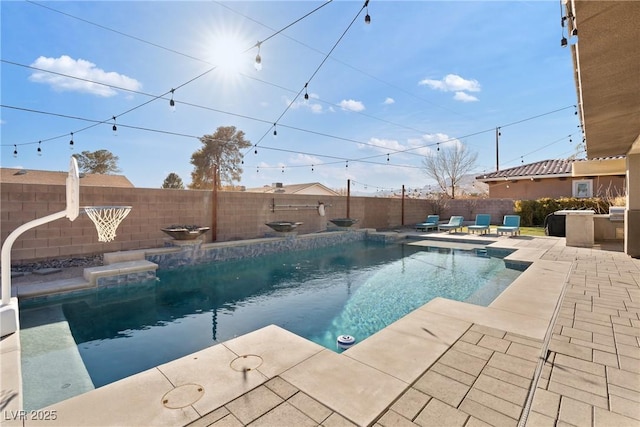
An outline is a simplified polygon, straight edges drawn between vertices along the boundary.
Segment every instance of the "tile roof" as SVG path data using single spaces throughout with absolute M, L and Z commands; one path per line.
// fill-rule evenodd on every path
M 68 172 L 33 170 L 10 168 L 0 168 L 0 182 L 5 183 L 33 184 L 56 185 L 65 185 Z M 81 174 L 80 186 L 116 187 L 125 188 L 133 188 L 134 186 L 125 176 L 121 175 L 91 174 Z
M 338 193 L 331 189 L 318 182 L 312 183 L 295 184 L 287 185 L 277 185 L 267 186 L 256 188 L 247 188 L 246 191 L 249 192 L 274 193 L 282 193 L 293 194 L 301 192 L 315 187 L 320 190 L 333 195 L 338 195 Z
M 572 176 L 572 164 L 575 162 L 583 162 L 589 160 L 607 160 L 624 159 L 626 156 L 613 156 L 611 157 L 589 159 L 558 159 L 544 160 L 497 171 L 476 176 L 476 179 L 482 182 L 491 181 L 502 179 L 518 178 L 520 179 L 534 177 L 540 178 L 561 177 L 568 177 Z
M 576 160 L 560 159 L 553 160 L 545 160 L 533 163 L 523 165 L 477 176 L 476 179 L 482 181 L 490 181 L 498 179 L 521 177 L 564 176 L 571 176 L 572 170 L 572 163 Z

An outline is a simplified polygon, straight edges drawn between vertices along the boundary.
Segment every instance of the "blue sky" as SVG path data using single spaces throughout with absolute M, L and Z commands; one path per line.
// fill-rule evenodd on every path
M 159 188 L 167 175 L 175 171 L 188 185 L 192 168 L 189 156 L 201 146 L 197 137 L 214 132 L 218 126 L 237 126 L 257 148 L 246 151 L 241 185 L 257 187 L 276 182 L 288 184 L 318 181 L 332 188 L 345 188 L 347 178 L 355 182 L 354 190 L 414 188 L 434 183 L 422 172 L 422 157 L 440 145 L 462 143 L 479 155 L 475 173 L 496 170 L 495 128 L 500 126 L 500 168 L 573 155 L 582 138 L 575 113 L 576 95 L 569 49 L 561 48 L 560 8 L 558 1 L 370 1 L 368 9 L 372 24 L 364 23 L 363 1 L 306 1 L 214 2 L 2 2 L 1 125 L 1 166 L 48 170 L 66 170 L 70 154 L 105 149 L 118 156 L 121 170 L 137 187 Z M 263 68 L 259 71 L 253 66 L 259 40 Z M 317 11 L 278 34 L 273 34 L 322 5 Z M 174 89 L 175 112 L 169 107 L 170 89 Z M 63 75 L 79 76 L 85 80 L 70 79 Z M 130 91 L 92 83 L 101 82 Z M 68 147 L 73 131 L 74 149 Z M 112 131 L 114 115 L 118 131 Z

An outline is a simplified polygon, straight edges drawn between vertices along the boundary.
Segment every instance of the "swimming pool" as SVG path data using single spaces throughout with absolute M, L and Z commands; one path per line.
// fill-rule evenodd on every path
M 364 241 L 332 247 L 158 272 L 158 281 L 88 291 L 77 295 L 43 301 L 23 301 L 20 310 L 25 409 L 35 409 L 67 397 L 60 394 L 61 389 L 70 394 L 101 386 L 273 323 L 336 352 L 336 336 L 349 333 L 359 342 L 437 296 L 487 305 L 519 275 L 520 271 L 506 268 L 502 259 L 487 257 L 483 252 L 420 247 L 406 244 L 386 244 Z M 55 395 L 43 391 L 42 369 L 53 369 L 55 374 L 44 374 L 47 382 L 55 378 Z M 67 364 L 74 357 L 79 359 L 72 368 L 56 369 L 56 361 Z M 74 379 L 57 378 L 61 371 L 78 370 Z

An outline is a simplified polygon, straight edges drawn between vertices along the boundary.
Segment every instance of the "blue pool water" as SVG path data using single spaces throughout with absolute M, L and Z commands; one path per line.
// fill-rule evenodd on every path
M 50 322 L 63 325 L 71 334 L 93 385 L 98 387 L 273 323 L 330 349 L 336 349 L 336 337 L 347 333 L 360 341 L 438 296 L 486 306 L 521 273 L 506 268 L 502 259 L 480 256 L 474 251 L 445 250 L 401 244 L 386 245 L 372 242 L 357 242 L 340 246 L 158 272 L 158 281 L 97 290 L 44 302 L 22 302 L 20 312 L 24 341 L 30 339 L 29 330 Z M 42 353 L 42 343 L 31 345 L 23 344 L 23 370 L 29 371 L 28 363 L 31 351 Z M 30 391 L 25 387 L 26 401 Z

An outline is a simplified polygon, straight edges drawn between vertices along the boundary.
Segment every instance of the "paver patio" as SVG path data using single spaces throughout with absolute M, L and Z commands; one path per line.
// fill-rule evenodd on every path
M 640 426 L 640 261 L 622 253 L 565 246 L 563 238 L 500 238 L 500 246 L 518 248 L 521 257 L 537 258 L 525 281 L 516 282 L 488 308 L 475 308 L 467 304 L 437 299 L 340 355 L 273 327 L 244 336 L 135 376 L 122 381 L 51 406 L 63 415 L 55 422 L 59 425 L 78 423 L 104 425 L 135 423 L 204 426 L 318 426 L 374 425 L 379 426 L 539 426 L 572 425 L 583 426 Z M 157 395 L 162 388 L 161 396 L 195 383 L 203 386 L 203 397 L 179 409 L 167 408 Z M 238 377 L 230 367 L 242 354 L 261 358 L 261 364 Z M 136 401 L 141 407 L 134 418 L 117 413 L 116 409 Z M 531 298 L 528 310 L 520 313 L 518 298 Z M 527 287 L 536 286 L 539 295 L 530 294 Z

